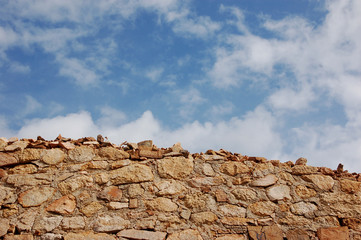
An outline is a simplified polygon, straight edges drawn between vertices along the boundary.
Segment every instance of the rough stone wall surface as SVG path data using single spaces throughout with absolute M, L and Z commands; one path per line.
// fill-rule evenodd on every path
M 89 137 L 76 140 L 59 137 L 53 141 L 47 141 L 39 137 L 35 139 L 0 138 L 0 239 L 13 240 L 17 239 L 66 240 L 88 239 L 123 240 L 129 239 L 182 240 L 202 239 L 233 240 L 309 240 L 314 239 L 331 240 L 361 239 L 361 174 L 344 172 L 341 165 L 336 171 L 325 167 L 307 166 L 307 159 L 301 158 L 294 163 L 290 161 L 285 163 L 260 157 L 251 157 L 223 150 L 192 154 L 176 144 L 169 148 L 157 148 L 150 139 L 139 143 L 124 143 L 119 146 L 106 141 L 99 135 L 96 139 Z

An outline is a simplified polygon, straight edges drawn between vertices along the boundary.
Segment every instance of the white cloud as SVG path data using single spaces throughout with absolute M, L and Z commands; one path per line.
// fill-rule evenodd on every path
M 220 24 L 213 21 L 207 16 L 201 16 L 194 19 L 190 18 L 178 19 L 175 21 L 173 29 L 175 33 L 181 34 L 185 36 L 190 36 L 194 37 L 195 36 L 201 38 L 206 38 L 212 35 L 217 31 L 220 30 L 221 26 Z
M 154 82 L 158 81 L 162 75 L 162 74 L 164 70 L 162 67 L 157 67 L 159 68 L 154 68 L 147 71 L 146 70 L 145 76 Z
M 28 65 L 24 65 L 20 63 L 16 62 L 11 62 L 13 63 L 10 63 L 9 71 L 16 73 L 20 73 L 25 74 L 29 73 L 31 70 L 29 66 Z
M 27 95 L 25 96 L 26 100 L 25 107 L 21 113 L 21 116 L 25 116 L 36 112 L 40 110 L 42 108 L 42 104 L 39 102 L 33 97 L 29 95 Z
M 95 122 L 99 125 L 101 129 L 105 129 L 112 128 L 115 126 L 119 126 L 120 124 L 124 123 L 127 118 L 126 114 L 118 110 L 108 106 L 104 106 L 100 108 L 101 117 Z
M 70 77 L 70 78 L 75 80 L 75 83 L 83 87 L 89 87 L 96 86 L 99 81 L 99 77 L 96 72 L 91 69 L 84 64 L 84 62 L 78 59 L 72 58 L 61 58 L 61 60 L 59 61 L 62 65 L 59 71 L 59 74 L 63 76 Z

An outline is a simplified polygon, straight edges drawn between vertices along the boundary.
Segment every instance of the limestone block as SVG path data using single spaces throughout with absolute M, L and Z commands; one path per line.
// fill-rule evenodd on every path
M 34 239 L 32 234 L 23 234 L 21 235 L 6 235 L 4 236 L 4 240 L 32 240 Z
M 227 205 L 223 205 L 219 206 L 219 209 L 224 215 L 225 216 L 242 217 L 243 219 L 246 215 L 246 209 L 242 207 L 236 206 L 237 205 L 225 204 Z
M 305 199 L 316 196 L 317 192 L 315 190 L 302 185 L 298 185 L 295 189 L 296 194 L 302 198 L 303 199 Z
M 141 184 L 131 184 L 128 189 L 128 194 L 131 198 L 135 198 L 135 197 L 143 195 L 144 191 L 144 189 L 139 185 Z
M 47 201 L 52 197 L 56 190 L 55 188 L 43 186 L 41 187 L 36 187 L 32 189 L 26 191 L 19 194 L 18 201 L 23 207 L 29 207 L 38 206 Z
M 100 199 L 104 199 L 110 201 L 120 201 L 122 197 L 122 190 L 121 190 L 116 186 L 107 186 L 109 187 L 105 187 L 98 195 L 98 196 Z
M 131 156 L 128 153 L 121 149 L 117 149 L 113 147 L 104 147 L 99 149 L 98 155 L 102 158 L 100 159 L 109 160 L 118 160 L 127 159 Z
M 169 199 L 168 198 L 160 197 L 159 197 L 152 200 L 145 201 L 145 203 L 146 207 L 152 210 L 168 212 L 176 211 L 178 208 L 177 204 L 176 204 Z
M 292 213 L 296 214 L 297 215 L 301 215 L 312 216 L 314 211 L 318 210 L 317 209 L 317 207 L 315 204 L 311 203 L 301 202 L 297 202 L 299 203 L 292 204 L 290 208 Z
M 128 208 L 129 206 L 129 204 L 128 203 L 118 202 L 111 202 L 107 205 L 109 209 L 115 210 L 124 208 Z
M 164 181 L 157 182 L 153 185 L 158 189 L 158 193 L 157 191 L 156 194 L 161 196 L 168 195 L 173 195 L 178 194 L 184 191 L 185 189 L 185 187 L 178 181 L 172 179 L 170 180 L 162 180 Z
M 118 239 L 114 236 L 104 233 L 96 233 L 89 231 L 85 231 L 87 232 L 72 233 L 68 233 L 64 236 L 64 240 L 116 240 Z
M 203 240 L 203 239 L 200 234 L 197 230 L 190 229 L 186 229 L 188 230 L 185 230 L 173 233 L 168 236 L 170 237 L 167 237 L 167 240 L 183 240 L 187 239 L 188 240 Z
M 117 232 L 126 228 L 130 225 L 130 221 L 128 220 L 123 219 L 120 215 L 121 214 L 113 213 L 102 213 L 95 218 L 93 226 L 93 230 L 97 232 Z
M 161 177 L 168 178 L 183 179 L 190 175 L 193 170 L 193 158 L 175 157 L 167 157 L 157 161 L 158 172 Z
M 305 230 L 301 229 L 297 229 L 293 230 L 288 230 L 286 234 L 287 240 L 310 240 L 310 238 Z
M 18 163 L 18 161 L 14 156 L 9 154 L 10 153 L 6 153 L 0 152 L 0 167 L 14 164 Z
M 193 187 L 210 186 L 218 186 L 224 184 L 225 181 L 223 177 L 219 176 L 215 177 L 196 177 L 189 180 L 188 183 Z
M 205 163 L 204 165 L 203 163 L 202 170 L 204 175 L 212 177 L 215 176 L 215 172 L 211 165 L 207 163 Z
M 286 200 L 288 199 L 289 200 L 291 199 L 290 192 L 290 188 L 286 185 L 275 185 L 267 189 L 267 195 L 271 201 Z
M 120 231 L 117 235 L 119 237 L 123 237 L 127 239 L 142 240 L 165 240 L 167 233 L 165 232 L 157 232 L 142 230 L 128 229 Z
M 332 177 L 323 175 L 305 175 L 301 177 L 306 181 L 312 182 L 314 184 L 320 189 L 326 191 L 331 190 L 334 185 L 334 181 Z
M 13 203 L 15 202 L 17 197 L 15 193 L 14 192 L 15 189 L 6 187 L 0 186 L 0 206 L 4 204 Z
M 277 205 L 270 201 L 259 201 L 248 206 L 248 210 L 249 210 L 253 213 L 259 216 L 269 216 L 273 214 L 277 208 Z
M 10 226 L 9 224 L 9 220 L 4 218 L 1 218 L 0 221 L 0 237 L 5 235 L 7 232 Z
M 252 202 L 258 199 L 257 192 L 254 190 L 250 188 L 246 188 L 236 187 L 232 192 L 232 193 L 237 199 L 248 202 Z
M 19 229 L 21 231 L 31 231 L 33 225 L 35 220 L 35 218 L 38 213 L 34 210 L 30 209 L 31 210 L 26 211 L 18 216 L 16 220 L 13 224 L 15 224 L 18 230 Z
M 221 219 L 221 223 L 228 225 L 235 226 L 239 226 L 251 224 L 255 224 L 255 220 L 254 219 L 239 217 L 224 217 Z
M 228 161 L 228 162 L 223 163 L 220 168 L 220 170 L 221 172 L 231 176 L 234 176 L 238 174 L 249 173 L 250 171 L 249 167 L 243 163 L 241 162 Z
M 79 162 L 87 162 L 93 160 L 94 156 L 95 158 L 94 150 L 92 147 L 86 146 L 78 146 L 80 147 L 76 147 L 68 152 L 69 159 L 72 161 Z
M 237 234 L 229 234 L 219 237 L 218 237 L 214 240 L 246 240 L 246 236 Z
M 50 216 L 52 217 L 40 216 L 35 222 L 32 229 L 41 232 L 50 232 L 59 226 L 61 222 L 63 217 L 61 216 Z
M 132 164 L 134 165 L 125 166 L 125 167 L 114 170 L 112 170 L 110 174 L 112 183 L 115 185 L 123 184 L 128 183 L 137 183 L 141 182 L 152 181 L 154 177 L 151 168 L 145 165 L 141 164 Z
M 73 217 L 64 217 L 61 223 L 61 228 L 64 230 L 75 230 L 84 229 L 86 225 L 85 226 L 85 222 L 84 217 L 80 216 L 77 216 Z
M 80 210 L 85 216 L 90 217 L 92 216 L 103 208 L 105 207 L 100 203 L 98 202 L 91 202 L 91 203 L 87 205 L 80 209 Z
M 20 162 L 27 162 L 39 160 L 41 159 L 41 155 L 44 150 L 42 149 L 27 148 L 22 152 L 18 154 L 18 155 Z
M 65 180 L 65 181 L 58 183 L 58 187 L 60 191 L 63 195 L 70 194 L 75 191 L 84 187 L 88 187 L 93 185 L 93 178 L 90 176 L 82 175 L 84 176 L 79 176 Z
M 37 167 L 35 165 L 31 164 L 22 164 L 24 165 L 20 165 L 16 166 L 8 171 L 10 172 L 8 173 L 15 174 L 29 174 L 36 173 L 37 171 Z
M 49 233 L 44 233 L 46 234 L 42 234 L 40 237 L 40 240 L 62 240 L 63 238 L 61 234 Z
M 56 200 L 49 205 L 46 209 L 46 211 L 57 213 L 63 215 L 69 214 L 73 213 L 76 207 L 76 200 L 74 196 L 72 195 L 66 195 Z
M 46 163 L 50 165 L 55 165 L 63 161 L 64 160 L 66 155 L 65 154 L 62 150 L 58 148 L 53 148 L 55 149 L 48 149 L 43 151 L 41 155 L 41 160 Z
M 317 230 L 317 235 L 319 239 L 320 240 L 336 240 L 334 239 L 341 240 L 349 240 L 349 231 L 347 227 L 334 227 L 330 228 L 321 228 Z
M 255 180 L 250 183 L 250 186 L 263 187 L 267 187 L 273 185 L 277 182 L 278 178 L 273 174 L 270 174 L 262 178 Z
M 361 182 L 349 180 L 350 179 L 341 179 L 340 182 L 341 186 L 341 190 L 347 193 L 353 194 L 359 192 L 361 188 Z
M 21 151 L 25 149 L 28 146 L 29 142 L 27 141 L 18 141 L 14 142 L 6 146 L 4 150 L 7 151 L 12 151 L 21 150 Z
M 218 218 L 215 214 L 209 211 L 205 212 L 193 213 L 191 216 L 191 221 L 199 225 L 204 224 L 211 224 L 217 220 Z
M 34 186 L 46 184 L 52 183 L 51 182 L 53 178 L 53 174 L 44 173 L 42 174 L 17 174 L 9 175 L 7 179 L 6 180 L 7 183 L 12 184 L 16 187 L 22 186 L 25 185 L 30 186 Z
M 313 174 L 318 172 L 318 168 L 317 167 L 301 165 L 294 165 L 296 166 L 292 167 L 292 174 L 297 175 L 304 175 Z

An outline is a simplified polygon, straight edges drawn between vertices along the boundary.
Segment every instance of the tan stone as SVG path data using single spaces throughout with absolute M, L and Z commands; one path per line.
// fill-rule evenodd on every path
M 9 175 L 6 180 L 7 183 L 12 184 L 16 187 L 23 186 L 23 185 L 32 186 L 47 184 L 51 183 L 53 176 L 53 174 L 43 173 L 45 174 L 17 174 Z
M 34 239 L 32 234 L 23 234 L 21 235 L 6 235 L 4 236 L 4 240 L 32 240 Z
M 64 240 L 115 240 L 118 239 L 114 236 L 104 233 L 95 233 L 88 231 L 86 232 L 72 233 L 68 233 L 64 236 Z
M 306 217 L 314 215 L 313 214 L 313 212 L 317 210 L 317 206 L 312 203 L 301 202 L 297 202 L 299 203 L 292 204 L 290 208 L 290 209 L 293 214 L 300 215 L 305 215 Z
M 42 152 L 45 150 L 41 149 L 26 148 L 25 150 L 18 155 L 19 157 L 20 162 L 28 162 L 33 161 L 40 160 Z
M 90 217 L 96 213 L 104 207 L 101 203 L 97 202 L 91 202 L 91 203 L 80 209 L 80 210 L 85 216 Z
M 287 240 L 310 240 L 310 238 L 305 230 L 301 229 L 297 229 L 293 230 L 288 230 L 286 233 Z
M 15 222 L 12 224 L 15 224 L 18 230 L 23 231 L 31 231 L 33 225 L 35 220 L 36 215 L 38 214 L 35 210 L 31 209 L 27 211 L 26 211 L 19 215 Z
M 263 187 L 267 187 L 273 185 L 277 182 L 278 178 L 273 174 L 270 174 L 262 178 L 255 180 L 250 183 L 250 186 Z
M 110 181 L 110 177 L 111 177 L 108 172 L 98 172 L 100 173 L 96 173 L 94 176 L 94 181 L 99 184 L 104 184 Z
M 50 233 L 45 233 L 41 235 L 40 240 L 62 240 L 63 238 L 64 237 L 60 234 Z
M 64 217 L 61 223 L 61 228 L 64 230 L 77 230 L 84 229 L 86 225 L 85 222 L 84 217 L 78 216 L 74 216 L 76 217 Z
M 14 189 L 12 188 L 4 187 L 0 185 L 0 208 L 2 204 L 14 203 L 16 200 L 17 196 L 18 195 L 14 194 Z
M 345 226 L 349 227 L 349 228 L 359 232 L 361 232 L 361 219 L 359 218 L 344 218 L 346 219 L 342 219 L 342 225 Z
M 294 177 L 289 173 L 285 172 L 283 172 L 279 173 L 279 175 L 280 179 L 284 180 L 287 184 L 293 184 L 295 181 Z
M 138 207 L 138 200 L 136 199 L 129 199 L 129 209 L 133 209 Z
M 254 190 L 250 188 L 237 188 L 233 190 L 232 193 L 236 198 L 243 201 L 250 202 L 254 201 L 258 199 L 257 192 Z
M 219 202 L 226 202 L 228 201 L 228 197 L 226 192 L 221 189 L 217 189 L 215 192 L 216 201 Z
M 161 197 L 146 201 L 145 202 L 146 207 L 152 210 L 168 212 L 176 211 L 178 208 L 177 204 L 176 204 L 169 199 L 167 198 Z
M 204 154 L 206 155 L 201 155 L 201 159 L 205 161 L 216 161 L 222 160 L 226 159 L 222 156 L 218 155 L 212 155 Z
M 134 165 L 127 166 L 114 170 L 110 171 L 111 180 L 114 185 L 116 185 L 128 183 L 137 183 L 141 182 L 152 181 L 154 177 L 151 168 L 145 165 L 141 164 L 132 164 Z
M 155 150 L 139 150 L 139 156 L 142 157 L 154 159 L 159 159 L 163 157 L 163 155 L 161 151 L 161 150 L 157 149 L 159 150 L 153 151 Z
M 111 203 L 107 203 L 109 204 L 107 205 L 109 209 L 115 210 L 124 208 L 128 208 L 129 206 L 129 204 L 128 203 L 118 202 L 109 202 Z
M 246 240 L 246 239 L 245 235 L 233 234 L 226 234 L 228 235 L 224 235 L 220 237 L 218 237 L 214 240 Z
M 283 185 L 279 184 L 281 185 L 275 185 L 267 189 L 267 195 L 271 201 L 286 200 L 288 200 L 292 199 L 290 195 L 290 189 L 287 185 Z
M 90 176 L 82 175 L 84 176 L 79 176 L 65 180 L 65 181 L 58 183 L 58 188 L 63 195 L 71 194 L 73 192 L 84 187 L 89 187 L 93 185 L 93 178 Z
M 94 221 L 93 230 L 97 232 L 117 232 L 126 228 L 130 225 L 130 221 L 128 220 L 123 219 L 121 215 L 117 213 L 105 213 L 98 215 L 96 219 Z
M 7 219 L 1 218 L 0 221 L 0 237 L 5 235 L 10 227 L 9 222 L 9 220 Z
M 75 149 L 76 146 L 72 143 L 70 142 L 60 142 L 59 145 L 63 148 L 67 150 L 70 150 Z
M 305 199 L 316 196 L 317 193 L 316 192 L 314 189 L 311 189 L 307 187 L 302 185 L 298 185 L 295 189 L 296 194 L 299 196 L 303 199 Z
M 5 148 L 8 144 L 8 140 L 6 138 L 2 137 L 0 137 L 0 151 L 4 151 Z
M 264 163 L 260 163 L 256 164 L 255 168 L 253 169 L 252 174 L 255 177 L 262 177 L 266 175 L 270 175 L 270 173 L 273 173 L 274 169 L 274 167 L 272 163 L 271 162 L 268 162 Z
M 248 209 L 253 213 L 260 216 L 269 216 L 273 214 L 277 208 L 277 205 L 270 201 L 261 201 L 252 204 L 248 206 Z
M 320 196 L 320 202 L 323 204 L 319 206 L 319 210 L 323 210 L 328 212 L 326 213 L 330 214 L 335 215 L 341 218 L 348 218 L 357 216 L 361 216 L 361 197 L 355 194 L 349 194 L 339 191 L 341 192 L 327 193 L 329 192 L 321 193 Z
M 116 169 L 126 166 L 130 165 L 132 163 L 129 159 L 125 159 L 123 160 L 118 160 L 111 163 L 111 169 Z
M 204 165 L 203 163 L 202 170 L 204 175 L 211 177 L 215 176 L 215 172 L 211 165 L 207 163 L 205 163 Z
M 302 157 L 298 159 L 297 159 L 295 163 L 295 165 L 301 165 L 305 166 L 307 163 L 307 159 Z
M 236 226 L 238 225 L 242 225 L 255 224 L 255 220 L 254 219 L 238 217 L 224 217 L 221 219 L 221 223 L 228 225 Z
M 76 207 L 76 201 L 74 196 L 72 195 L 68 195 L 60 198 L 51 203 L 46 209 L 46 211 L 53 212 L 64 215 L 73 213 Z
M 167 238 L 167 240 L 203 240 L 203 239 L 200 234 L 197 230 L 189 229 L 185 230 L 182 231 L 178 232 L 177 232 L 170 234 Z
M 184 191 L 185 189 L 185 187 L 178 181 L 171 179 L 173 180 L 166 180 L 158 182 L 155 183 L 155 187 L 159 190 L 156 194 L 161 196 L 168 195 L 173 195 L 178 194 Z
M 320 240 L 336 240 L 334 239 L 341 240 L 349 240 L 349 231 L 347 227 L 334 227 L 330 228 L 321 228 L 317 230 L 317 235 L 319 239 Z
M 120 231 L 117 235 L 119 237 L 123 237 L 127 239 L 142 240 L 165 240 L 167 233 L 165 232 L 157 232 L 142 230 L 128 229 Z
M 14 142 L 5 147 L 4 151 L 12 151 L 21 150 L 21 151 L 25 149 L 28 146 L 29 142 L 25 141 L 17 141 L 15 142 Z
M 110 201 L 120 201 L 122 197 L 122 190 L 115 186 L 108 186 L 110 187 L 105 187 L 98 195 L 99 198 L 104 199 Z
M 318 168 L 317 167 L 301 165 L 294 165 L 296 166 L 292 167 L 292 174 L 297 175 L 304 175 L 313 174 L 318 172 Z
M 213 213 L 208 211 L 206 212 L 193 213 L 191 216 L 191 221 L 199 225 L 204 224 L 211 224 L 217 220 L 219 218 Z
M 108 165 L 108 162 L 106 161 L 91 161 L 87 163 L 83 165 L 82 164 L 81 170 L 92 169 L 107 169 Z
M 7 170 L 6 172 L 4 169 L 0 169 L 0 182 L 1 180 L 1 179 L 7 176 L 8 176 Z
M 158 172 L 161 177 L 167 178 L 182 179 L 182 180 L 192 173 L 193 169 L 193 158 L 175 157 L 169 158 L 167 157 L 157 161 Z
M 87 162 L 93 160 L 94 156 L 95 158 L 94 150 L 92 147 L 86 146 L 78 146 L 80 147 L 76 147 L 68 152 L 69 159 L 72 161 L 79 162 Z
M 8 171 L 10 172 L 8 173 L 15 174 L 29 174 L 36 173 L 37 171 L 37 167 L 35 165 L 31 164 L 23 164 L 25 165 L 20 165 L 16 166 Z
M 63 161 L 64 160 L 66 155 L 65 154 L 61 149 L 58 148 L 54 149 L 44 150 L 41 155 L 41 160 L 46 163 L 50 165 L 55 165 Z
M 51 216 L 49 217 L 45 216 L 41 216 L 34 222 L 33 229 L 39 232 L 50 232 L 59 226 L 61 222 L 63 217 L 61 216 Z
M 151 140 L 146 140 L 144 141 L 138 142 L 137 145 L 140 150 L 147 150 L 151 151 L 153 148 L 153 141 Z
M 227 205 L 223 205 L 219 206 L 219 210 L 223 213 L 224 216 L 239 217 L 240 217 L 244 218 L 246 215 L 246 209 L 242 207 L 236 206 L 237 205 L 225 204 Z
M 347 179 L 341 179 L 340 182 L 341 186 L 341 190 L 347 193 L 353 194 L 359 192 L 361 188 L 361 182 L 349 180 Z
M 7 153 L 0 152 L 0 167 L 5 166 L 6 166 L 18 163 L 18 160 L 13 156 Z
M 312 182 L 314 184 L 320 189 L 326 191 L 331 190 L 334 185 L 334 181 L 332 177 L 323 175 L 305 175 L 301 177 L 306 181 Z
M 220 170 L 221 172 L 231 176 L 234 176 L 238 174 L 249 173 L 250 171 L 249 167 L 244 164 L 245 163 L 239 162 L 232 162 L 228 161 L 228 162 L 223 163 L 220 168 Z
M 113 147 L 103 147 L 102 149 L 101 147 L 98 153 L 101 158 L 101 159 L 112 160 L 116 160 L 127 159 L 131 156 L 128 153 L 121 149 L 117 149 Z
M 55 189 L 50 187 L 43 186 L 41 187 L 36 187 L 32 189 L 26 191 L 19 194 L 18 200 L 20 204 L 24 207 L 29 207 L 38 206 L 47 201 L 52 197 L 56 190 Z
M 262 230 L 263 230 L 265 235 L 265 239 L 270 240 L 283 240 L 283 233 L 281 229 L 276 225 L 271 225 L 273 226 L 264 226 Z
M 188 181 L 189 184 L 194 187 L 209 186 L 218 186 L 224 184 L 225 180 L 220 176 L 216 176 L 218 177 L 197 177 L 193 178 Z
M 141 184 L 133 184 L 129 186 L 128 191 L 128 195 L 132 198 L 134 198 L 138 196 L 143 195 L 144 191 L 144 189 L 139 185 Z
M 196 193 L 194 194 L 190 194 L 185 196 L 185 203 L 186 207 L 195 209 L 196 210 L 201 210 L 205 209 L 208 203 L 208 198 L 207 196 L 200 193 Z

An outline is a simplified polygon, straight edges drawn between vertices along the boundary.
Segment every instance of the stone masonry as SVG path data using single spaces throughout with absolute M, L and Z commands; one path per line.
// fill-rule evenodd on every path
M 81 240 L 128 240 L 206 240 L 210 239 L 223 240 L 338 240 L 361 239 L 361 174 L 344 172 L 341 163 L 337 170 L 321 167 L 308 166 L 306 158 L 300 158 L 294 163 L 290 161 L 283 163 L 278 160 L 270 160 L 260 157 L 251 157 L 223 150 L 191 154 L 182 148 L 179 143 L 167 148 L 157 148 L 151 140 L 135 143 L 112 144 L 99 135 L 97 139 L 90 137 L 74 140 L 60 136 L 53 141 L 47 141 L 40 137 L 34 139 L 0 138 L 0 239 L 11 240 Z

